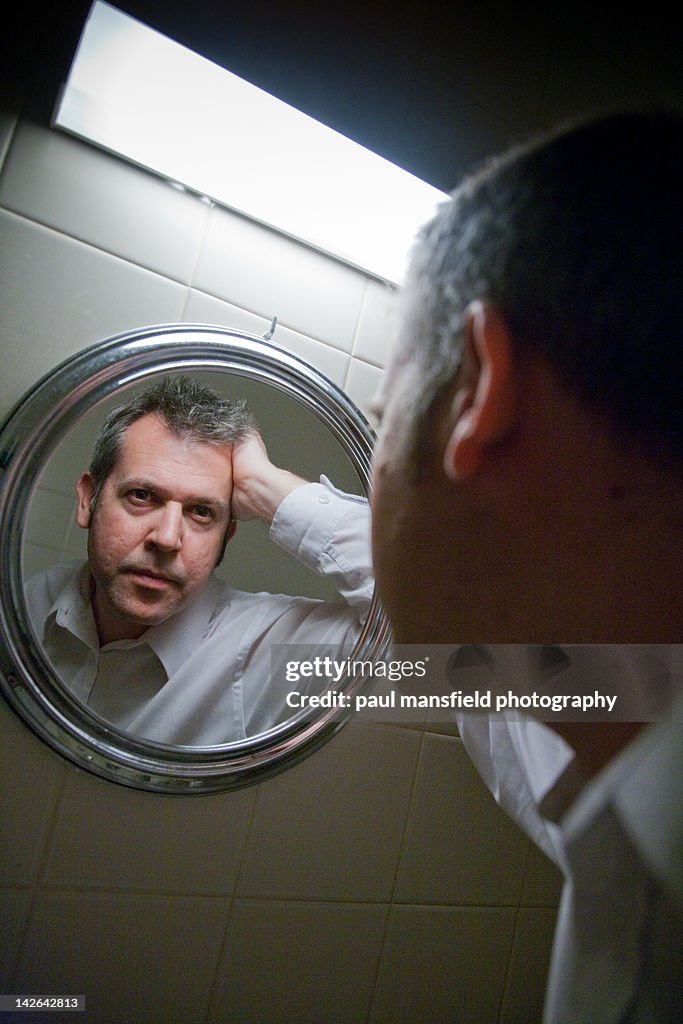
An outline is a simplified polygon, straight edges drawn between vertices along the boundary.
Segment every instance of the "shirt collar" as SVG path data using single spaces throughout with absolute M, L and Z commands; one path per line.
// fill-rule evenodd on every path
M 573 789 L 579 793 L 562 818 L 561 827 L 567 843 L 571 844 L 578 840 L 608 807 L 612 809 L 636 848 L 658 878 L 683 902 L 683 753 L 683 698 L 679 698 L 672 709 L 672 721 L 650 725 L 597 775 L 583 785 L 579 779 Z M 570 765 L 568 777 L 558 781 L 572 788 L 572 770 Z
M 91 604 L 91 575 L 87 561 L 69 579 L 51 606 L 45 620 L 43 638 L 45 643 L 56 625 L 67 630 L 94 651 L 100 649 L 95 622 Z
M 213 575 L 199 594 L 186 606 L 163 623 L 149 628 L 141 637 L 153 650 L 161 662 L 169 678 L 177 672 L 198 643 L 206 634 L 214 614 L 218 597 L 225 585 Z
M 614 798 L 615 809 L 624 827 L 655 873 L 683 902 L 683 696 L 674 703 L 670 722 L 653 725 L 634 743 L 630 758 L 625 765 L 624 776 Z
M 137 643 L 147 643 L 161 661 L 168 678 L 177 672 L 197 643 L 206 633 L 214 613 L 218 596 L 224 585 L 213 575 L 197 597 L 168 620 L 145 631 L 137 641 L 126 641 L 119 645 L 133 645 Z M 57 625 L 70 632 L 96 653 L 100 649 L 91 601 L 92 578 L 86 562 L 69 580 L 52 605 L 45 620 L 44 641 Z

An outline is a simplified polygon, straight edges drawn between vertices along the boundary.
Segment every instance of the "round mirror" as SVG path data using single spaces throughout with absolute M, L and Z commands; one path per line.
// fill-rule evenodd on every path
M 184 679 L 185 720 L 196 718 L 195 695 L 212 724 L 208 743 L 181 729 L 177 741 L 144 727 L 115 724 L 100 707 L 80 697 L 78 689 L 55 663 L 36 615 L 31 587 L 55 566 L 87 564 L 86 532 L 76 526 L 75 481 L 89 465 L 93 444 L 107 413 L 162 379 L 183 375 L 229 399 L 246 399 L 274 463 L 312 482 L 327 476 L 341 492 L 368 497 L 373 434 L 361 413 L 337 386 L 305 362 L 263 339 L 217 327 L 180 324 L 142 329 L 101 342 L 61 364 L 20 401 L 1 428 L 2 476 L 0 487 L 0 556 L 4 573 L 0 590 L 0 624 L 4 641 L 0 655 L 0 680 L 6 700 L 41 738 L 78 765 L 121 784 L 167 793 L 207 793 L 249 784 L 290 766 L 327 741 L 350 717 L 354 696 L 370 683 L 373 663 L 382 658 L 389 644 L 389 627 L 375 595 L 370 596 L 354 630 L 344 632 L 344 644 L 336 644 L 341 630 L 326 628 L 348 612 L 334 586 L 275 545 L 262 522 L 242 522 L 211 579 L 222 592 L 239 593 L 240 616 L 220 627 L 242 637 L 281 594 L 290 596 L 279 622 L 301 622 L 300 607 L 306 608 L 307 631 L 264 631 L 257 676 L 203 678 L 203 649 L 194 650 L 193 675 Z M 222 733 L 212 725 L 230 717 L 227 693 L 254 691 L 259 691 L 249 721 L 263 724 Z M 304 687 L 284 666 L 326 662 L 334 655 L 334 700 L 330 700 L 329 679 L 323 674 L 302 698 Z M 215 663 L 223 641 L 217 628 L 207 658 Z M 173 689 L 162 685 L 164 700 L 170 701 Z M 278 713 L 260 713 L 272 702 Z

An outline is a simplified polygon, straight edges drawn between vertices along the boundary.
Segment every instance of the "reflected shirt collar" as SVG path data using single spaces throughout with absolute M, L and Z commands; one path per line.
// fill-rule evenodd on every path
M 185 607 L 164 622 L 150 628 L 140 638 L 152 648 L 164 667 L 168 677 L 174 675 L 187 659 L 188 654 L 207 633 L 215 613 L 219 595 L 224 592 L 225 586 L 213 575 L 199 594 Z
M 67 630 L 94 652 L 99 651 L 99 642 L 91 602 L 91 593 L 92 579 L 87 561 L 69 580 L 52 605 L 45 620 L 44 637 L 45 642 L 56 625 Z
M 214 615 L 219 594 L 224 591 L 224 587 L 216 577 L 212 576 L 197 597 L 177 613 L 164 622 L 151 627 L 136 640 L 118 641 L 104 647 L 131 647 L 145 643 L 152 649 L 159 659 L 168 678 L 177 672 L 187 658 L 188 651 L 196 645 L 197 639 L 205 637 Z M 67 630 L 94 652 L 98 653 L 100 649 L 91 601 L 92 581 L 89 566 L 86 562 L 77 574 L 73 576 L 54 602 L 45 621 L 44 638 L 53 630 L 55 625 Z

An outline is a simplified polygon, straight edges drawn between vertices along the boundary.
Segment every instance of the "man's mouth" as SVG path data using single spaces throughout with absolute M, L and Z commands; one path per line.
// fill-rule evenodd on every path
M 162 573 L 156 570 L 138 566 L 125 566 L 120 570 L 127 575 L 132 576 L 137 583 L 143 586 L 154 589 L 162 589 L 169 586 L 174 586 L 178 587 L 182 585 L 181 579 L 174 575 L 170 574 Z

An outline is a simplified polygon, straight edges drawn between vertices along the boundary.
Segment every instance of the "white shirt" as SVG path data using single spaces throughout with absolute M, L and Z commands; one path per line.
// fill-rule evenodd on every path
M 148 629 L 139 639 L 119 641 L 100 647 L 90 600 L 91 578 L 87 563 L 56 566 L 28 581 L 25 594 L 34 628 L 56 673 L 75 696 L 112 725 L 146 739 L 174 745 L 203 746 L 230 742 L 262 733 L 294 713 L 284 705 L 285 691 L 271 686 L 271 644 L 353 645 L 367 612 L 375 586 L 371 572 L 369 509 L 365 499 L 338 491 L 323 476 L 321 484 L 307 484 L 295 489 L 281 502 L 270 528 L 270 537 L 315 572 L 333 579 L 343 601 L 331 603 L 314 599 L 238 591 L 214 577 L 190 604 L 165 622 Z
M 458 722 L 464 745 L 496 799 L 556 863 L 565 874 L 548 983 L 544 1021 L 548 1024 L 672 1024 L 683 1020 L 683 701 L 678 695 L 666 720 L 649 726 L 598 774 L 588 782 L 578 773 L 570 747 L 545 724 L 521 715 L 460 715 Z M 613 671 L 621 653 L 625 673 L 633 668 L 633 653 L 614 645 L 608 648 L 576 648 L 582 659 L 595 658 L 595 680 L 600 680 L 606 657 Z M 673 693 L 680 690 L 680 649 L 670 644 L 667 661 L 666 648 L 657 648 L 664 668 L 674 679 Z M 646 683 L 652 683 L 652 665 L 643 667 Z

